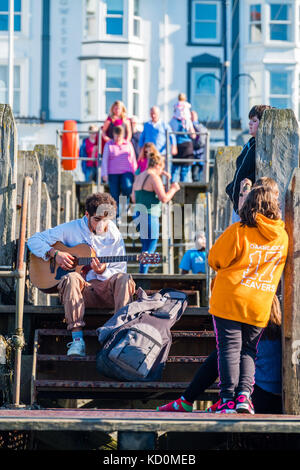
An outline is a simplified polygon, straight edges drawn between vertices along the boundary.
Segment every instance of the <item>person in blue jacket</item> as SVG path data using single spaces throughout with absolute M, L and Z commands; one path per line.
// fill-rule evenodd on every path
M 206 240 L 205 233 L 206 232 L 202 231 L 196 234 L 195 241 L 195 249 L 191 249 L 186 252 L 183 257 L 180 263 L 179 267 L 182 271 L 182 274 L 187 274 L 190 270 L 194 274 L 205 273 L 206 263 Z

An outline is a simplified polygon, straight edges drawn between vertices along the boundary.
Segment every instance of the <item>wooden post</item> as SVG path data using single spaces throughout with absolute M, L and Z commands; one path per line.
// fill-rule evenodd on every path
M 225 146 L 227 147 L 219 147 L 216 153 L 215 164 L 212 183 L 212 193 L 213 197 L 212 204 L 212 242 L 214 243 L 218 237 L 231 223 L 233 205 L 225 191 L 226 186 L 233 180 L 236 167 L 236 160 L 242 150 L 241 146 L 233 147 Z
M 17 130 L 13 114 L 10 106 L 4 104 L 0 104 L 0 235 L 0 266 L 12 266 L 15 260 L 16 222 L 17 181 Z M 14 280 L 10 279 L 0 280 L 0 303 L 9 304 L 15 303 Z
M 42 181 L 46 182 L 51 201 L 52 209 L 51 223 L 52 227 L 54 227 L 61 223 L 61 219 L 60 215 L 61 209 L 61 164 L 56 149 L 54 145 L 35 145 L 34 150 L 37 154 L 41 168 L 42 172 Z
M 294 168 L 299 167 L 299 128 L 298 123 L 293 111 L 290 109 L 270 109 L 264 111 L 256 136 L 256 178 L 263 176 L 272 177 L 279 184 L 279 196 L 284 210 L 284 195 L 292 173 Z
M 62 222 L 69 222 L 70 220 L 74 220 L 75 216 L 75 209 L 76 189 L 76 185 L 72 173 L 68 171 L 61 171 L 61 195 L 62 199 L 61 206 L 61 216 Z
M 285 196 L 285 218 L 286 228 L 289 238 L 289 251 L 284 273 L 284 289 L 283 304 L 284 308 L 283 329 L 283 392 L 284 412 L 288 414 L 300 414 L 300 239 L 299 235 L 300 231 L 300 169 L 298 168 L 293 171 Z
M 41 208 L 41 194 L 42 174 L 37 155 L 32 151 L 19 151 L 17 163 L 18 180 L 17 203 L 21 206 L 22 198 L 22 194 L 23 180 L 24 176 L 30 176 L 33 181 L 31 188 L 31 192 L 29 213 L 27 229 L 27 236 L 29 237 L 40 230 Z M 19 225 L 20 221 L 18 219 L 17 224 L 17 234 L 19 231 Z
M 18 172 L 17 199 L 18 207 L 21 208 L 23 191 L 23 180 L 25 176 L 30 176 L 32 179 L 32 184 L 30 188 L 28 209 L 27 226 L 26 238 L 28 238 L 35 233 L 40 231 L 41 209 L 41 196 L 42 174 L 37 155 L 32 151 L 18 151 L 17 168 Z M 26 297 L 25 302 L 31 304 L 37 305 L 38 301 L 38 289 L 32 286 L 28 279 L 26 282 Z M 21 209 L 19 212 L 17 219 L 17 233 L 19 233 L 20 225 L 20 217 Z
M 51 213 L 52 209 L 51 205 L 51 201 L 48 190 L 47 184 L 44 182 L 42 182 L 41 191 L 41 213 L 40 230 L 42 231 L 47 230 L 52 227 L 51 226 Z
M 51 201 L 46 183 L 42 181 L 41 190 L 41 207 L 40 212 L 41 216 L 40 223 L 40 231 L 48 230 L 51 226 Z M 38 289 L 37 301 L 37 305 L 45 305 L 50 306 L 50 295 L 46 294 L 39 290 Z

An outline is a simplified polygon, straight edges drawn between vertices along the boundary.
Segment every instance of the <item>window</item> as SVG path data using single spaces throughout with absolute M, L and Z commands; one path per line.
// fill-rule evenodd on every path
M 0 31 L 8 31 L 9 29 L 9 0 L 0 0 Z M 21 0 L 15 0 L 14 3 L 14 31 L 19 32 L 21 31 Z
M 215 69 L 199 69 L 193 68 L 191 75 L 191 101 L 193 104 L 193 108 L 197 111 L 200 121 L 219 121 L 220 117 L 220 93 L 219 74 L 219 70 Z
M 248 110 L 249 110 L 255 105 L 263 101 L 262 96 L 263 91 L 263 87 L 262 72 L 258 71 L 251 71 L 248 75 L 248 77 L 244 77 L 244 83 L 249 85 L 248 86 Z
M 192 42 L 204 42 L 215 43 L 220 41 L 220 25 L 221 21 L 220 6 L 220 2 L 207 2 L 195 0 L 192 5 Z
M 291 108 L 291 72 L 285 71 L 287 72 L 281 71 L 270 71 L 270 105 L 279 108 Z
M 124 15 L 123 6 L 123 0 L 106 0 L 107 9 L 106 16 L 106 34 L 111 35 L 123 35 L 123 13 Z
M 86 0 L 85 5 L 86 5 L 85 14 L 85 20 L 84 37 L 93 37 L 97 36 L 97 23 L 96 12 L 97 8 L 96 4 L 96 0 Z
M 291 6 L 288 4 L 280 4 L 274 3 L 270 5 L 270 40 L 283 41 L 291 41 Z
M 298 74 L 298 120 L 300 120 L 300 74 Z
M 84 99 L 84 117 L 96 117 L 97 113 L 97 67 L 96 63 L 87 63 L 85 66 L 85 76 Z
M 300 7 L 299 5 L 298 16 L 298 41 L 300 41 Z
M 133 34 L 134 36 L 139 38 L 140 36 L 140 24 L 141 22 L 139 6 L 140 8 L 140 1 L 138 0 L 134 0 L 134 8 L 133 27 Z
M 105 64 L 105 91 L 106 113 L 108 114 L 111 107 L 114 102 L 118 100 L 122 101 L 123 89 L 123 69 L 122 64 Z
M 21 96 L 20 83 L 21 83 L 20 76 L 20 66 L 16 65 L 14 67 L 14 80 L 13 103 L 13 110 L 15 115 L 20 115 L 21 109 L 21 99 L 20 101 Z M 0 65 L 0 103 L 8 103 L 8 65 Z
M 254 5 L 250 5 L 249 31 L 249 42 L 253 43 L 262 41 L 262 27 L 261 10 L 261 6 L 260 4 L 256 4 Z
M 135 66 L 133 68 L 133 114 L 133 115 L 138 116 L 139 114 L 139 68 Z

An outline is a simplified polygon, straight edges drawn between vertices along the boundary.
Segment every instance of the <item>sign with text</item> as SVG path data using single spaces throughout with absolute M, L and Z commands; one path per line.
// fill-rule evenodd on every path
M 81 2 L 75 2 L 71 0 L 51 0 L 50 22 L 51 26 L 50 41 L 50 98 L 51 120 L 55 119 L 62 120 L 71 119 L 80 120 L 80 97 L 81 93 L 80 78 L 80 63 L 79 59 L 81 46 L 82 30 L 82 6 Z M 73 25 L 77 25 L 76 29 Z

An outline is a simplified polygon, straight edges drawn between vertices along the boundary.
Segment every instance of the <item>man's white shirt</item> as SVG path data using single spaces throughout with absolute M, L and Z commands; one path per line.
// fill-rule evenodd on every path
M 81 219 L 77 219 L 57 226 L 42 232 L 38 232 L 28 239 L 27 246 L 34 255 L 48 261 L 47 253 L 58 240 L 70 248 L 83 242 L 87 244 L 95 250 L 97 256 L 122 256 L 126 254 L 124 242 L 120 232 L 114 222 L 109 221 L 108 226 L 108 230 L 102 235 L 96 235 L 88 228 L 88 220 L 86 216 Z M 100 275 L 91 270 L 87 273 L 86 280 L 96 279 L 103 281 L 108 279 L 114 274 L 122 272 L 126 273 L 127 269 L 127 262 L 108 263 L 106 270 Z

